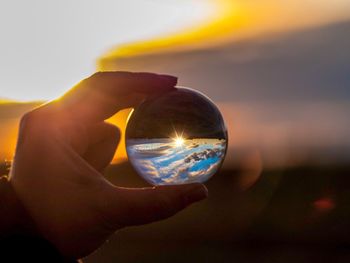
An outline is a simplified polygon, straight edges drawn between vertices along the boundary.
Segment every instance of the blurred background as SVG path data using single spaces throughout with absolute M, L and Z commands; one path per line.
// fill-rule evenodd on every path
M 67 1 L 8 1 L 0 0 L 0 145 L 1 173 L 6 173 L 13 157 L 19 119 L 22 114 L 48 100 L 58 97 L 80 80 L 98 70 L 115 70 L 146 71 L 172 74 L 179 77 L 179 85 L 191 87 L 207 94 L 218 106 L 222 112 L 229 131 L 229 148 L 222 170 L 208 182 L 209 198 L 168 220 L 150 225 L 122 230 L 100 249 L 83 261 L 88 262 L 337 262 L 350 262 L 350 67 L 350 2 L 346 0 L 134 0 Z M 134 187 L 146 185 L 128 165 L 125 147 L 122 142 L 106 176 L 115 184 Z M 110 119 L 123 130 L 130 110 L 125 110 Z

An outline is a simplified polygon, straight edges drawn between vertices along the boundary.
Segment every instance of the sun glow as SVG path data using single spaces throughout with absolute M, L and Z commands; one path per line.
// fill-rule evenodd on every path
M 175 139 L 174 137 L 174 143 L 175 147 L 179 147 L 183 146 L 185 142 L 184 138 L 180 137 L 176 137 Z

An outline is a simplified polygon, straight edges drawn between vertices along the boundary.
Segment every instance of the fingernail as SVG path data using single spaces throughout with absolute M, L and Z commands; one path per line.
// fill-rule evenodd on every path
M 178 83 L 177 82 L 178 78 L 174 76 L 168 75 L 159 75 L 160 78 L 165 81 L 168 85 L 173 87 L 174 86 Z
M 208 192 L 207 188 L 203 185 L 199 185 L 189 190 L 189 191 L 187 195 L 187 199 L 188 203 L 191 203 L 199 201 L 204 199 L 208 196 Z

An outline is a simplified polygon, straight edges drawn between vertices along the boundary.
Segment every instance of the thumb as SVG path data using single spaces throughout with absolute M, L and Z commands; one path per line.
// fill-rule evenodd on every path
M 166 186 L 158 186 L 150 188 L 119 188 L 115 189 L 110 205 L 107 209 L 109 210 L 109 223 L 113 226 L 118 227 L 144 224 L 164 219 L 169 217 L 175 214 L 191 204 L 206 198 L 208 195 L 208 190 L 203 184 L 195 183 L 191 184 Z

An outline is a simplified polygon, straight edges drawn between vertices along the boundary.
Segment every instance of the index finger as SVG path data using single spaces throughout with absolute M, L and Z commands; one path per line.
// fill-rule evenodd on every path
M 105 120 L 112 116 L 118 111 L 124 108 L 133 107 L 140 102 L 140 98 L 155 94 L 169 91 L 173 89 L 177 82 L 177 78 L 173 76 L 142 72 L 138 73 L 117 71 L 111 72 L 99 72 L 94 74 L 88 78 L 83 80 L 74 87 L 59 99 L 60 108 L 70 113 L 77 120 L 85 122 L 96 122 Z

